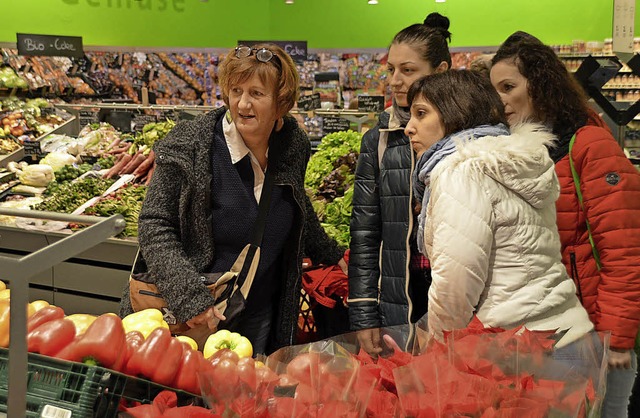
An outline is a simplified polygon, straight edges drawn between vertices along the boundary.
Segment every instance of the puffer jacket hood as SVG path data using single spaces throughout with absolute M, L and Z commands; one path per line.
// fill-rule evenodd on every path
M 536 208 L 542 208 L 556 201 L 560 192 L 558 187 L 548 187 L 554 183 L 555 171 L 554 163 L 547 156 L 547 152 L 543 145 L 550 145 L 554 140 L 554 136 L 540 126 L 532 124 L 523 124 L 513 127 L 509 136 L 484 137 L 478 140 L 469 142 L 457 147 L 459 158 L 480 161 L 477 157 L 481 157 L 483 172 L 518 195 L 532 206 Z

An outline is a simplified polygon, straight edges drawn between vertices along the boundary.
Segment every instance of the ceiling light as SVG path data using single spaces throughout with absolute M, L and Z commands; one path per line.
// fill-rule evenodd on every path
M 294 0 L 285 0 L 285 4 L 294 4 Z
M 378 4 L 378 0 L 368 0 L 368 4 L 373 5 Z
M 442 3 L 446 2 L 446 0 L 435 0 L 436 3 Z

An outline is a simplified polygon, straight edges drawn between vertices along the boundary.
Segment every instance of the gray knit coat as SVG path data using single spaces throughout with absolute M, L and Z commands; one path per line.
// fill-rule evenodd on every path
M 179 322 L 183 322 L 201 313 L 213 304 L 213 299 L 200 278 L 200 272 L 208 272 L 215 258 L 215 244 L 212 233 L 212 222 L 221 221 L 212 218 L 210 207 L 211 198 L 212 158 L 214 135 L 223 135 L 220 122 L 227 109 L 222 107 L 192 120 L 179 123 L 164 139 L 155 143 L 156 167 L 139 218 L 139 240 L 141 252 L 160 292 Z M 304 176 L 310 153 L 310 142 L 293 117 L 286 115 L 284 126 L 276 135 L 280 155 L 275 166 L 274 184 L 291 187 L 297 207 L 291 236 L 283 252 L 282 280 L 274 332 L 270 347 L 274 349 L 295 343 L 298 319 L 303 253 L 316 264 L 334 265 L 341 259 L 344 250 L 326 235 L 319 222 L 304 189 Z M 120 316 L 128 315 L 132 310 L 127 286 L 123 292 Z

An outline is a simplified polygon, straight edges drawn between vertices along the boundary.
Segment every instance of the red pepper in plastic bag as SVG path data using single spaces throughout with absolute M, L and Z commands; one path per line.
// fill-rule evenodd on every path
M 197 373 L 201 366 L 204 360 L 202 352 L 196 350 L 185 348 L 182 355 L 181 363 L 173 383 L 172 387 L 196 394 L 200 394 L 200 386 L 198 380 Z
M 87 328 L 86 332 L 78 337 L 56 356 L 66 360 L 81 362 L 92 365 L 99 365 L 106 368 L 113 368 L 118 362 L 124 351 L 125 339 L 125 334 L 121 319 L 117 316 L 113 314 L 102 314 Z
M 134 375 L 140 374 L 159 384 L 168 385 L 172 383 L 178 371 L 182 357 L 184 345 L 181 341 L 172 337 L 170 331 L 165 328 L 157 328 L 152 332 L 138 349 L 130 358 L 127 367 L 128 371 Z
M 41 325 L 47 322 L 63 318 L 65 314 L 62 308 L 55 306 L 47 306 L 36 311 L 32 316 L 28 318 L 27 323 L 27 333 L 32 331 Z
M 38 353 L 49 356 L 54 356 L 68 345 L 74 340 L 76 331 L 75 326 L 72 321 L 62 318 L 46 322 L 27 333 L 27 347 L 28 351 Z

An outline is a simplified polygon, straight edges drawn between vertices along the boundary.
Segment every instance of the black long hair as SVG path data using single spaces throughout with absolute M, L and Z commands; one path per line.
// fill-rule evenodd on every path
M 451 40 L 451 34 L 448 29 L 449 29 L 450 22 L 448 18 L 436 12 L 432 12 L 424 20 L 422 24 L 414 24 L 407 27 L 396 34 L 392 41 L 391 45 L 396 44 L 408 44 L 419 51 L 424 60 L 430 63 L 435 70 L 442 61 L 446 61 L 450 69 L 452 64 L 448 44 Z
M 527 79 L 528 89 L 536 116 L 539 121 L 551 127 L 554 134 L 559 137 L 574 133 L 579 128 L 585 125 L 589 118 L 589 111 L 586 94 L 578 82 L 567 70 L 562 62 L 551 48 L 545 45 L 537 38 L 525 32 L 519 31 L 509 36 L 499 48 L 492 60 L 492 65 L 505 60 L 509 60 L 515 64 L 523 77 Z

